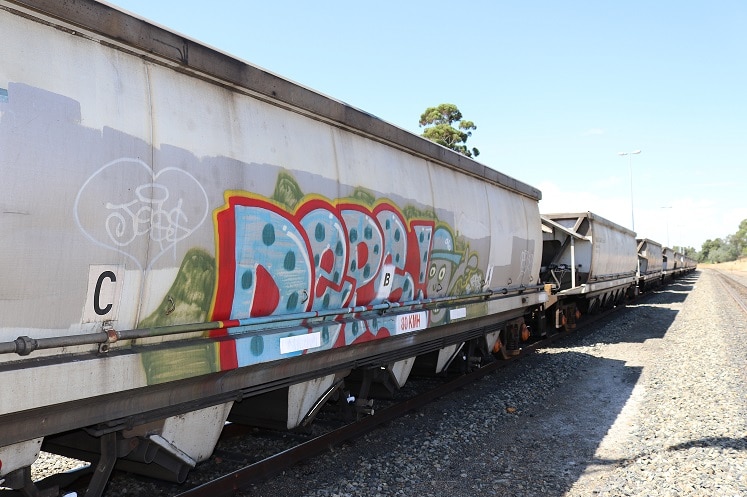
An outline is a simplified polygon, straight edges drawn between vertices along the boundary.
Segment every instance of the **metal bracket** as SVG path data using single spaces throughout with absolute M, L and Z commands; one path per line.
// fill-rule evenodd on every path
M 110 344 L 114 343 L 119 340 L 119 334 L 114 328 L 111 321 L 106 321 L 102 323 L 102 331 L 107 334 L 107 341 L 99 344 L 98 350 L 99 354 L 107 354 L 110 350 Z

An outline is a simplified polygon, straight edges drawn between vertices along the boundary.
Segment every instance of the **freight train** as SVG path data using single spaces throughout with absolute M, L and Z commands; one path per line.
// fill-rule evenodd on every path
M 413 371 L 439 375 L 465 359 L 471 364 L 517 351 L 523 342 L 558 329 L 572 329 L 578 316 L 622 303 L 627 295 L 694 267 L 690 260 L 652 241 L 636 242 L 635 233 L 591 213 L 540 215 L 539 190 L 356 109 L 96 1 L 0 0 L 0 272 L 0 367 L 3 389 L 0 399 L 0 486 L 36 496 L 30 470 L 41 449 L 92 460 L 96 468 L 86 495 L 101 495 L 113 467 L 178 481 L 211 454 L 226 421 L 292 429 L 310 423 L 327 400 L 345 395 L 361 413 L 369 408 L 371 387 L 400 388 Z

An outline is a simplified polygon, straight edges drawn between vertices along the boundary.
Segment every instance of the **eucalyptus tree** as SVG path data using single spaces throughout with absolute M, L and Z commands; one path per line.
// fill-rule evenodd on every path
M 460 153 L 468 157 L 477 157 L 480 151 L 476 148 L 467 148 L 466 141 L 477 128 L 472 121 L 465 120 L 455 104 L 444 103 L 434 107 L 428 107 L 420 117 L 419 124 L 424 130 L 421 136 Z

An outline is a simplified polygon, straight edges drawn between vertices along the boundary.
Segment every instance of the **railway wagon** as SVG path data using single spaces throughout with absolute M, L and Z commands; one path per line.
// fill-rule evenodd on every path
M 661 244 L 649 239 L 637 239 L 638 269 L 636 277 L 638 290 L 642 292 L 653 287 L 657 286 L 661 283 L 663 270 L 663 248 Z
M 0 401 L 0 485 L 34 495 L 29 469 L 41 449 L 79 456 L 97 464 L 87 495 L 100 495 L 114 466 L 182 482 L 190 468 L 210 455 L 226 420 L 251 420 L 293 428 L 310 421 L 324 401 L 339 394 L 354 374 L 362 409 L 372 382 L 400 387 L 421 357 L 434 372 L 443 371 L 468 344 L 490 351 L 509 327 L 517 328 L 548 299 L 538 279 L 542 241 L 538 190 L 354 108 L 96 1 L 0 0 L 0 255 L 0 367 L 4 389 Z
M 674 249 L 667 247 L 663 247 L 663 262 L 662 281 L 668 281 L 678 277 L 687 272 L 684 255 Z
M 637 246 L 634 232 L 591 212 L 572 213 L 542 214 L 543 243 L 540 280 L 550 289 L 551 296 L 546 306 L 549 315 L 554 317 L 554 328 L 573 328 L 580 314 L 591 313 L 622 303 L 626 296 L 635 291 L 637 264 Z
M 668 247 L 664 247 L 662 253 L 663 251 L 663 273 L 662 277 L 663 281 L 668 280 L 676 276 L 677 271 L 679 266 L 675 251 Z
M 682 253 L 681 256 L 681 268 L 680 275 L 684 275 L 689 273 L 695 270 L 698 262 L 694 259 Z
M 684 271 L 685 273 L 689 273 L 695 270 L 697 266 L 697 260 L 693 259 L 693 258 L 686 255 L 683 255 L 683 259 Z

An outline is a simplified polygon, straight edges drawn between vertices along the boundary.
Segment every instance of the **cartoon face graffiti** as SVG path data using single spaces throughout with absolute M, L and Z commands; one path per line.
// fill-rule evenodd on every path
M 453 277 L 463 258 L 464 255 L 455 251 L 453 235 L 445 227 L 438 227 L 434 232 L 430 266 L 428 272 L 428 287 L 429 291 L 432 296 L 439 296 L 448 295 L 451 288 Z

